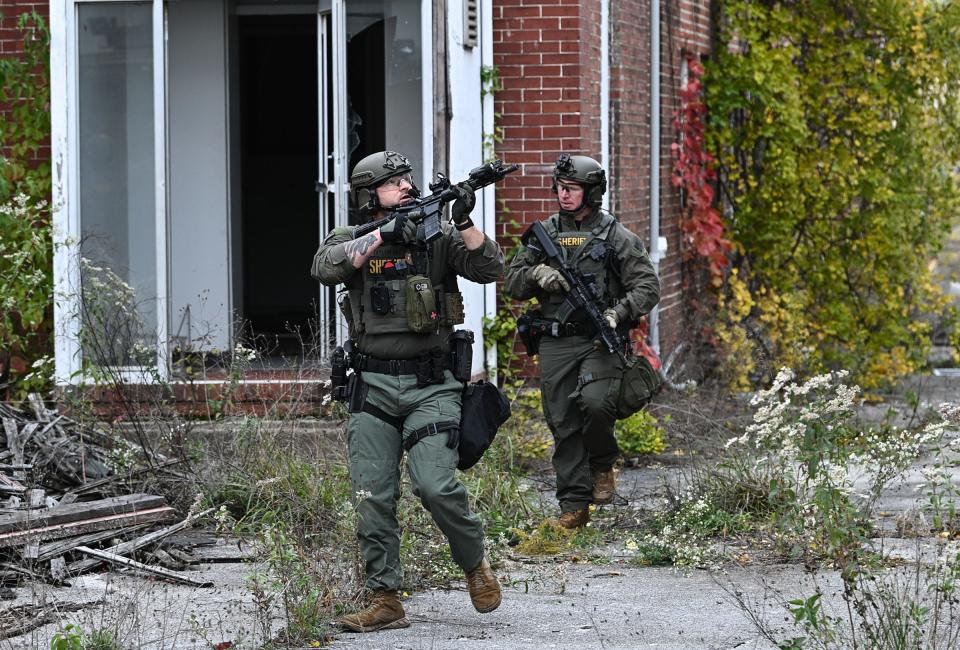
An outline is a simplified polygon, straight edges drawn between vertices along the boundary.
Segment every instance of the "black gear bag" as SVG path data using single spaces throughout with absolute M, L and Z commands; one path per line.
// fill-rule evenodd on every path
M 483 381 L 479 381 L 465 386 L 463 393 L 460 432 L 458 469 L 463 470 L 469 469 L 477 463 L 492 443 L 499 428 L 511 415 L 511 407 L 509 401 L 496 385 Z

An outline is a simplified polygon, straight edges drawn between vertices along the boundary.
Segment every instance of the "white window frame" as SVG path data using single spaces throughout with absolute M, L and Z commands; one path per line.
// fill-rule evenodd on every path
M 156 374 L 141 367 L 123 366 L 111 368 L 111 373 L 131 383 L 153 383 L 158 379 L 167 381 L 169 374 L 167 331 L 168 327 L 168 224 L 166 187 L 167 167 L 166 118 L 166 21 L 164 0 L 51 0 L 50 9 L 52 199 L 54 208 L 54 325 L 55 381 L 59 386 L 92 383 L 92 379 L 83 375 L 79 337 L 80 331 L 80 240 L 78 131 L 79 127 L 77 78 L 78 70 L 77 17 L 80 4 L 122 2 L 152 5 L 153 79 L 156 254 Z

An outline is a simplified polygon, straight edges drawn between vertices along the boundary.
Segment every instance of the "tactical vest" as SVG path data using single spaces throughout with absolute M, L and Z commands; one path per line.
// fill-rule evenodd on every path
M 619 265 L 611 239 L 615 231 L 617 223 L 615 218 L 609 213 L 601 213 L 601 218 L 593 230 L 560 231 L 560 217 L 556 213 L 543 222 L 550 237 L 565 251 L 567 262 L 576 267 L 583 273 L 588 281 L 592 279 L 602 291 L 603 309 L 611 306 L 624 294 L 619 275 Z M 548 318 L 553 318 L 556 311 L 566 298 L 566 293 L 549 293 L 546 304 L 542 306 L 543 315 Z
M 449 270 L 442 247 L 434 245 L 434 259 L 430 259 L 424 247 L 394 244 L 383 244 L 368 258 L 358 275 L 361 281 L 352 283 L 348 287 L 351 336 L 355 337 L 362 333 L 377 334 L 408 332 L 424 334 L 437 331 L 443 327 L 450 327 L 464 322 L 464 308 L 462 295 L 459 291 L 455 272 Z

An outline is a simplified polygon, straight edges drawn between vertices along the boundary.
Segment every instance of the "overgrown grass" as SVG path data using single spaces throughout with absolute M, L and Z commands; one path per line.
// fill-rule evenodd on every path
M 284 632 L 276 641 L 305 643 L 323 641 L 332 619 L 362 606 L 364 579 L 355 532 L 355 505 L 345 455 L 345 440 L 334 440 L 322 446 L 340 448 L 319 456 L 268 429 L 260 418 L 242 419 L 233 437 L 219 451 L 207 479 L 208 501 L 221 508 L 219 519 L 226 526 L 242 534 L 255 536 L 261 545 L 264 568 L 248 581 L 265 620 L 274 608 L 284 617 Z M 542 459 L 546 447 L 537 439 L 546 430 L 533 406 L 540 404 L 535 396 L 517 396 L 514 405 L 515 416 L 501 430 L 494 444 L 478 465 L 458 475 L 469 491 L 472 509 L 484 519 L 487 539 L 504 539 L 509 531 L 546 516 L 534 490 L 526 479 L 526 466 Z M 447 540 L 414 495 L 408 473 L 403 468 L 398 515 L 401 531 L 401 561 L 404 571 L 402 589 L 408 591 L 447 585 L 464 577 L 451 557 Z M 491 541 L 488 552 L 495 566 L 504 546 Z
M 735 557 L 747 557 L 743 550 L 768 549 L 778 557 L 802 561 L 811 571 L 828 570 L 841 579 L 840 602 L 827 603 L 819 587 L 815 593 L 784 595 L 779 603 L 788 611 L 799 634 L 784 633 L 777 623 L 770 623 L 732 587 L 730 592 L 764 636 L 779 648 L 953 648 L 960 637 L 960 593 L 956 592 L 960 568 L 956 532 L 958 489 L 952 480 L 960 412 L 957 405 L 941 405 L 939 419 L 903 428 L 891 425 L 895 412 L 878 424 L 865 424 L 858 419 L 859 388 L 843 384 L 844 373 L 830 373 L 799 382 L 783 370 L 770 388 L 752 397 L 753 421 L 736 431 L 717 461 L 689 472 L 683 488 L 672 491 L 665 507 L 655 514 L 645 532 L 624 544 L 639 565 L 671 564 L 682 567 L 717 567 Z M 888 559 L 876 539 L 876 508 L 886 488 L 919 465 L 923 479 L 911 530 L 919 545 L 916 560 Z M 725 553 L 725 544 L 733 539 L 733 554 Z

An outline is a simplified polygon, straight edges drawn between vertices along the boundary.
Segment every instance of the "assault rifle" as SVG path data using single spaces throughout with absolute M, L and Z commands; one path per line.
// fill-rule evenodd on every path
M 386 224 L 398 214 L 404 214 L 409 218 L 424 225 L 424 237 L 426 242 L 430 242 L 441 236 L 440 213 L 445 204 L 458 198 L 457 192 L 452 189 L 452 183 L 445 175 L 437 173 L 436 181 L 428 185 L 432 193 L 425 197 L 420 197 L 408 203 L 389 208 L 390 215 L 382 219 L 358 226 L 354 230 L 354 239 L 367 234 Z M 519 169 L 519 165 L 505 165 L 498 159 L 492 162 L 482 165 L 471 170 L 465 182 L 475 191 L 501 180 L 511 173 Z
M 562 276 L 571 287 L 566 299 L 556 313 L 558 323 L 562 326 L 577 309 L 583 309 L 598 331 L 598 338 L 611 353 L 616 353 L 625 364 L 629 363 L 625 351 L 625 341 L 609 323 L 603 315 L 598 304 L 602 297 L 602 291 L 595 281 L 588 280 L 580 270 L 566 261 L 566 255 L 561 251 L 540 222 L 534 222 L 521 238 L 521 242 L 530 249 L 542 253 L 550 260 L 555 262 Z

